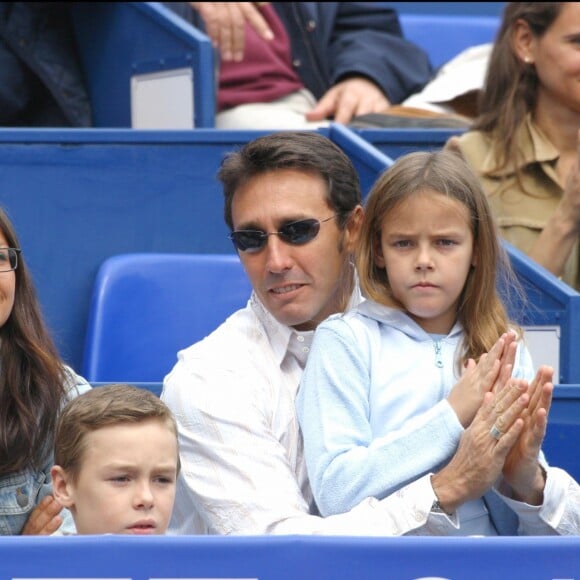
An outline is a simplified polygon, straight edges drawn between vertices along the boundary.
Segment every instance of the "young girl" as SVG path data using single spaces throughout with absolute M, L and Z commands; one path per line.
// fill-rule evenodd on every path
M 445 465 L 453 457 L 464 429 L 469 426 L 487 391 L 500 388 L 511 377 L 532 380 L 534 373 L 529 353 L 518 341 L 496 290 L 497 271 L 510 272 L 507 260 L 503 254 L 487 201 L 475 175 L 459 157 L 449 152 L 412 153 L 399 159 L 375 184 L 369 196 L 357 256 L 357 266 L 362 290 L 367 299 L 355 310 L 328 318 L 317 329 L 296 403 L 304 438 L 306 461 L 314 497 L 323 516 L 346 511 L 367 496 L 384 498 L 408 483 Z M 463 504 L 459 510 L 463 533 L 492 535 L 497 533 L 482 498 Z M 535 426 L 537 448 L 531 460 L 528 452 L 525 477 L 522 471 L 508 483 L 519 487 L 522 479 L 541 477 L 543 472 L 537 461 L 541 439 Z M 534 385 L 552 380 L 545 368 L 534 381 Z M 501 437 L 501 425 L 489 437 Z M 546 408 L 538 422 L 544 422 Z

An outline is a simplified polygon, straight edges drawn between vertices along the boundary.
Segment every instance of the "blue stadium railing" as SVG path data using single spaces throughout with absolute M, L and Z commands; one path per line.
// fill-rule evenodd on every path
M 136 580 L 188 578 L 192 579 L 301 580 L 491 580 L 523 579 L 528 580 L 577 579 L 580 568 L 580 537 L 509 537 L 493 538 L 471 537 L 392 537 L 382 538 L 360 537 L 288 536 L 222 537 L 209 536 L 137 537 L 107 535 L 103 536 L 51 537 L 14 537 L 0 538 L 0 580 L 19 578 L 122 578 Z
M 437 150 L 443 148 L 449 139 L 453 136 L 462 134 L 465 129 L 433 128 L 367 128 L 363 129 L 353 129 L 359 136 L 383 153 L 394 160 L 403 155 L 414 151 Z

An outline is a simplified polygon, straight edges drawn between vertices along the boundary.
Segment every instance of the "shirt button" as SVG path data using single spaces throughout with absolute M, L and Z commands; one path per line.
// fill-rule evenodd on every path
M 306 26 L 307 31 L 309 32 L 313 32 L 316 28 L 316 22 L 313 20 L 309 20 Z
M 304 353 L 308 353 L 310 349 L 307 347 L 303 347 L 303 351 Z
M 304 337 L 300 335 L 299 336 L 298 334 L 297 339 L 299 342 L 304 342 Z
M 295 68 L 299 68 L 301 66 L 301 62 L 300 59 L 294 59 L 292 63 Z

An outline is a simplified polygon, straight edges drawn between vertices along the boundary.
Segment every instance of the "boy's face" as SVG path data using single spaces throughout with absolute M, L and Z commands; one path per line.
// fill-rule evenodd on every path
M 174 503 L 177 472 L 177 443 L 175 434 L 166 423 L 156 420 L 135 424 L 126 424 L 104 427 L 88 434 L 85 440 L 85 450 L 76 483 L 58 466 L 53 467 L 53 484 L 56 498 L 72 511 L 78 534 L 134 534 L 141 535 L 164 534 L 168 526 Z

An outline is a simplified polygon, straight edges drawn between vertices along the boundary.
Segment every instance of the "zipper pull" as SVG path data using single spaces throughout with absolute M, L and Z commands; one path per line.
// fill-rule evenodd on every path
M 441 343 L 438 339 L 437 341 L 434 341 L 435 359 L 435 365 L 439 368 L 443 368 L 443 362 L 441 356 Z

